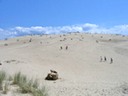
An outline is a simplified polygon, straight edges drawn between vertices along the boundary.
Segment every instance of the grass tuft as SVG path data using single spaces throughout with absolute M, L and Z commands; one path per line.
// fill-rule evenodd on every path
M 9 84 L 10 83 L 6 82 L 5 83 L 3 87 L 3 94 L 7 94 L 7 93 L 9 89 L 8 90 Z
M 35 90 L 32 92 L 33 96 L 48 96 L 47 91 L 45 87 L 41 87 L 43 88 L 37 88 L 39 89 Z
M 32 80 L 32 87 L 34 88 L 38 88 L 39 86 L 38 80 L 36 79 L 34 80 Z
M 13 78 L 10 74 L 8 77 L 8 81 L 13 81 Z
M 46 87 L 39 88 L 39 85 L 41 84 L 39 84 L 37 79 L 29 79 L 24 75 L 20 73 L 22 72 L 19 72 L 13 75 L 15 76 L 11 77 L 13 76 L 8 76 L 7 80 L 6 77 L 6 73 L 4 71 L 0 71 L 0 87 L 3 93 L 3 94 L 7 94 L 8 90 L 9 90 L 9 86 L 11 86 L 10 81 L 14 82 L 12 83 L 18 85 L 19 87 L 19 91 L 24 94 L 29 93 L 30 93 L 34 96 L 48 96 L 47 92 L 45 88 Z
M 21 76 L 21 72 L 19 72 L 15 74 L 14 73 L 13 84 L 19 84 L 20 82 Z
M 19 72 L 15 74 L 14 77 L 13 84 L 17 84 L 20 88 L 21 93 L 32 93 L 33 91 L 33 90 L 37 89 L 38 85 L 39 85 L 37 81 L 38 80 L 31 80 L 33 79 L 29 80 L 25 75 L 21 74 L 21 72 Z
M 38 84 L 37 80 L 34 80 L 30 79 L 32 80 L 26 79 L 25 79 L 21 81 L 19 85 L 20 89 L 21 87 L 21 92 L 24 93 L 31 93 L 35 90 L 38 89 L 39 83 Z
M 6 74 L 5 71 L 0 71 L 0 90 L 4 89 L 2 87 L 3 82 L 6 78 Z

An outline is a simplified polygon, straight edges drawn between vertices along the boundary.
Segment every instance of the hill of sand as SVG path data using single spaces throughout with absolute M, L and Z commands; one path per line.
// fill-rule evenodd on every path
M 128 84 L 127 86 L 128 78 L 128 37 L 119 35 L 101 34 L 95 34 L 75 33 L 69 33 L 71 34 L 51 35 L 39 35 L 19 37 L 6 40 L 0 40 L 0 60 L 2 64 L 0 67 L 0 70 L 5 70 L 9 74 L 13 74 L 20 71 L 21 72 L 29 77 L 38 78 L 39 82 L 46 86 L 48 90 L 49 96 L 128 96 Z M 55 81 L 46 81 L 45 78 L 49 72 L 50 69 L 56 70 L 59 75 L 59 79 Z M 114 60 L 111 63 L 111 57 Z M 106 57 L 106 61 L 104 61 L 104 57 Z M 69 48 L 66 50 L 66 46 Z M 62 49 L 59 48 L 62 46 Z

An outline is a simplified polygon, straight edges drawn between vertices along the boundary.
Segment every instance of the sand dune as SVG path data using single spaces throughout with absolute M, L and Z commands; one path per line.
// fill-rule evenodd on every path
M 5 40 L 0 40 L 0 60 L 2 64 L 0 67 L 1 70 L 5 70 L 9 74 L 13 74 L 19 71 L 25 74 L 29 77 L 33 77 L 36 78 L 48 88 L 50 96 L 127 96 L 128 92 L 124 92 L 123 88 L 120 86 L 127 86 L 123 83 L 128 81 L 128 59 L 127 61 L 128 55 L 128 37 L 126 36 L 106 34 L 95 34 L 75 33 L 70 34 L 50 35 L 46 35 L 38 36 L 40 35 L 19 37 L 11 39 Z M 56 70 L 59 74 L 59 80 L 55 81 L 48 81 L 44 80 L 48 73 L 50 69 Z M 113 62 L 114 63 L 110 64 L 110 59 L 113 58 Z M 103 61 L 100 63 L 100 56 L 102 57 Z M 108 60 L 104 62 L 104 56 Z M 66 50 L 66 46 L 69 48 Z M 59 48 L 62 47 L 62 49 Z

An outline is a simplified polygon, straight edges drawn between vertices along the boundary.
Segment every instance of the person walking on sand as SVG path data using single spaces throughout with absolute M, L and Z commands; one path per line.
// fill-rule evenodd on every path
M 66 51 L 68 48 L 68 46 L 66 46 Z
M 111 57 L 110 62 L 111 65 L 113 63 L 113 59 Z
M 106 56 L 104 56 L 104 62 L 107 61 Z
M 62 50 L 62 46 L 60 46 L 60 50 Z
M 104 61 L 103 60 L 101 55 L 100 58 L 100 62 Z

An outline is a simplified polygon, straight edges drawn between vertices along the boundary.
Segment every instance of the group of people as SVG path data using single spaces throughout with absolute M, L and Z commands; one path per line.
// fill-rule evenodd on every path
M 64 47 L 60 46 L 60 50 L 64 49 L 62 48 Z M 66 46 L 65 49 L 68 50 L 68 46 Z
M 106 56 L 102 57 L 101 55 L 100 58 L 100 62 L 106 62 L 107 60 Z M 110 64 L 114 63 L 113 62 L 113 58 L 110 58 Z

